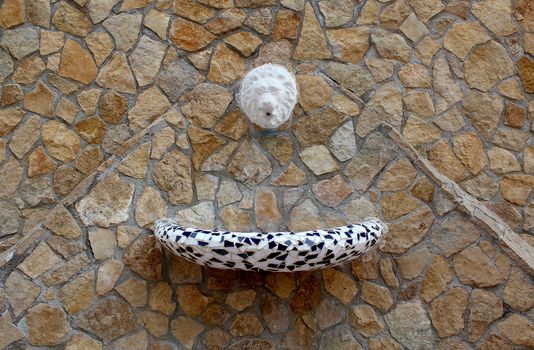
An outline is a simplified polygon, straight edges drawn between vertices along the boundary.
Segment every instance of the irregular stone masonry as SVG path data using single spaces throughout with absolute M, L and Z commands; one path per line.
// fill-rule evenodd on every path
M 122 0 L 31 1 L 5 0 L 0 6 L 0 182 L 0 266 L 0 348 L 43 347 L 145 349 L 268 349 L 361 348 L 376 349 L 493 348 L 534 347 L 533 280 L 484 229 L 459 212 L 452 200 L 387 135 L 375 130 L 383 120 L 399 130 L 436 168 L 490 208 L 527 241 L 532 243 L 534 166 L 532 146 L 534 53 L 534 8 L 529 0 L 396 0 L 390 1 L 304 0 Z M 365 260 L 313 273 L 283 274 L 225 271 L 202 267 L 161 253 L 151 233 L 153 221 L 165 216 L 175 218 L 183 225 L 239 231 L 302 231 L 346 225 L 374 216 L 388 218 L 389 237 L 385 245 Z M 279 63 L 294 71 L 301 90 L 291 121 L 270 135 L 248 123 L 237 107 L 233 96 L 245 71 L 265 63 Z M 248 297 L 237 307 L 236 292 Z

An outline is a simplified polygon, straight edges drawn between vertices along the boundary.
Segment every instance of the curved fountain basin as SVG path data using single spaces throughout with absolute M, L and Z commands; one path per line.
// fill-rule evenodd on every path
M 156 221 L 155 235 L 158 241 L 174 254 L 194 263 L 220 269 L 230 269 L 252 271 L 286 272 L 314 270 L 343 264 L 362 255 L 374 247 L 384 234 L 383 225 L 377 220 L 371 220 L 361 223 L 322 230 L 295 232 L 238 232 L 207 230 L 181 226 L 173 220 L 165 219 Z

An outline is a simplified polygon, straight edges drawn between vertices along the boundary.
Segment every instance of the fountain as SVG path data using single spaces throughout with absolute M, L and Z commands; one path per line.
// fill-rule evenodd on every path
M 322 230 L 298 232 L 237 232 L 210 230 L 183 226 L 170 219 L 157 220 L 154 231 L 157 240 L 172 253 L 198 264 L 220 269 L 231 269 L 253 271 L 287 272 L 311 270 L 339 265 L 359 257 L 374 247 L 381 239 L 385 232 L 383 225 L 377 219 L 370 219 L 365 222 Z M 299 97 L 295 77 L 282 66 L 273 64 L 267 64 L 256 68 L 249 72 L 242 81 L 241 88 L 237 99 L 241 109 L 252 122 L 266 129 L 275 129 L 288 121 Z

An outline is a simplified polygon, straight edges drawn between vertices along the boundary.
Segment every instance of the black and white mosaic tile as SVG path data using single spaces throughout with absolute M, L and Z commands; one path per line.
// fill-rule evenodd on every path
M 173 220 L 165 219 L 156 222 L 155 235 L 159 242 L 173 253 L 198 264 L 220 269 L 229 269 L 257 271 L 286 272 L 312 270 L 340 265 L 356 258 L 362 255 L 374 247 L 384 234 L 383 225 L 377 220 L 370 220 L 362 223 L 322 230 L 298 232 L 235 232 L 206 230 L 181 226 Z

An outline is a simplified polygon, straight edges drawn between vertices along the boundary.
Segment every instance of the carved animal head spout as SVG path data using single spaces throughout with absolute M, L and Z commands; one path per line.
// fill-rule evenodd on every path
M 288 120 L 297 101 L 298 93 L 296 82 L 294 76 L 286 70 L 283 66 L 274 64 L 265 64 L 248 72 L 241 85 L 238 102 L 242 110 L 250 120 L 263 128 L 269 129 L 273 129 L 278 127 Z

